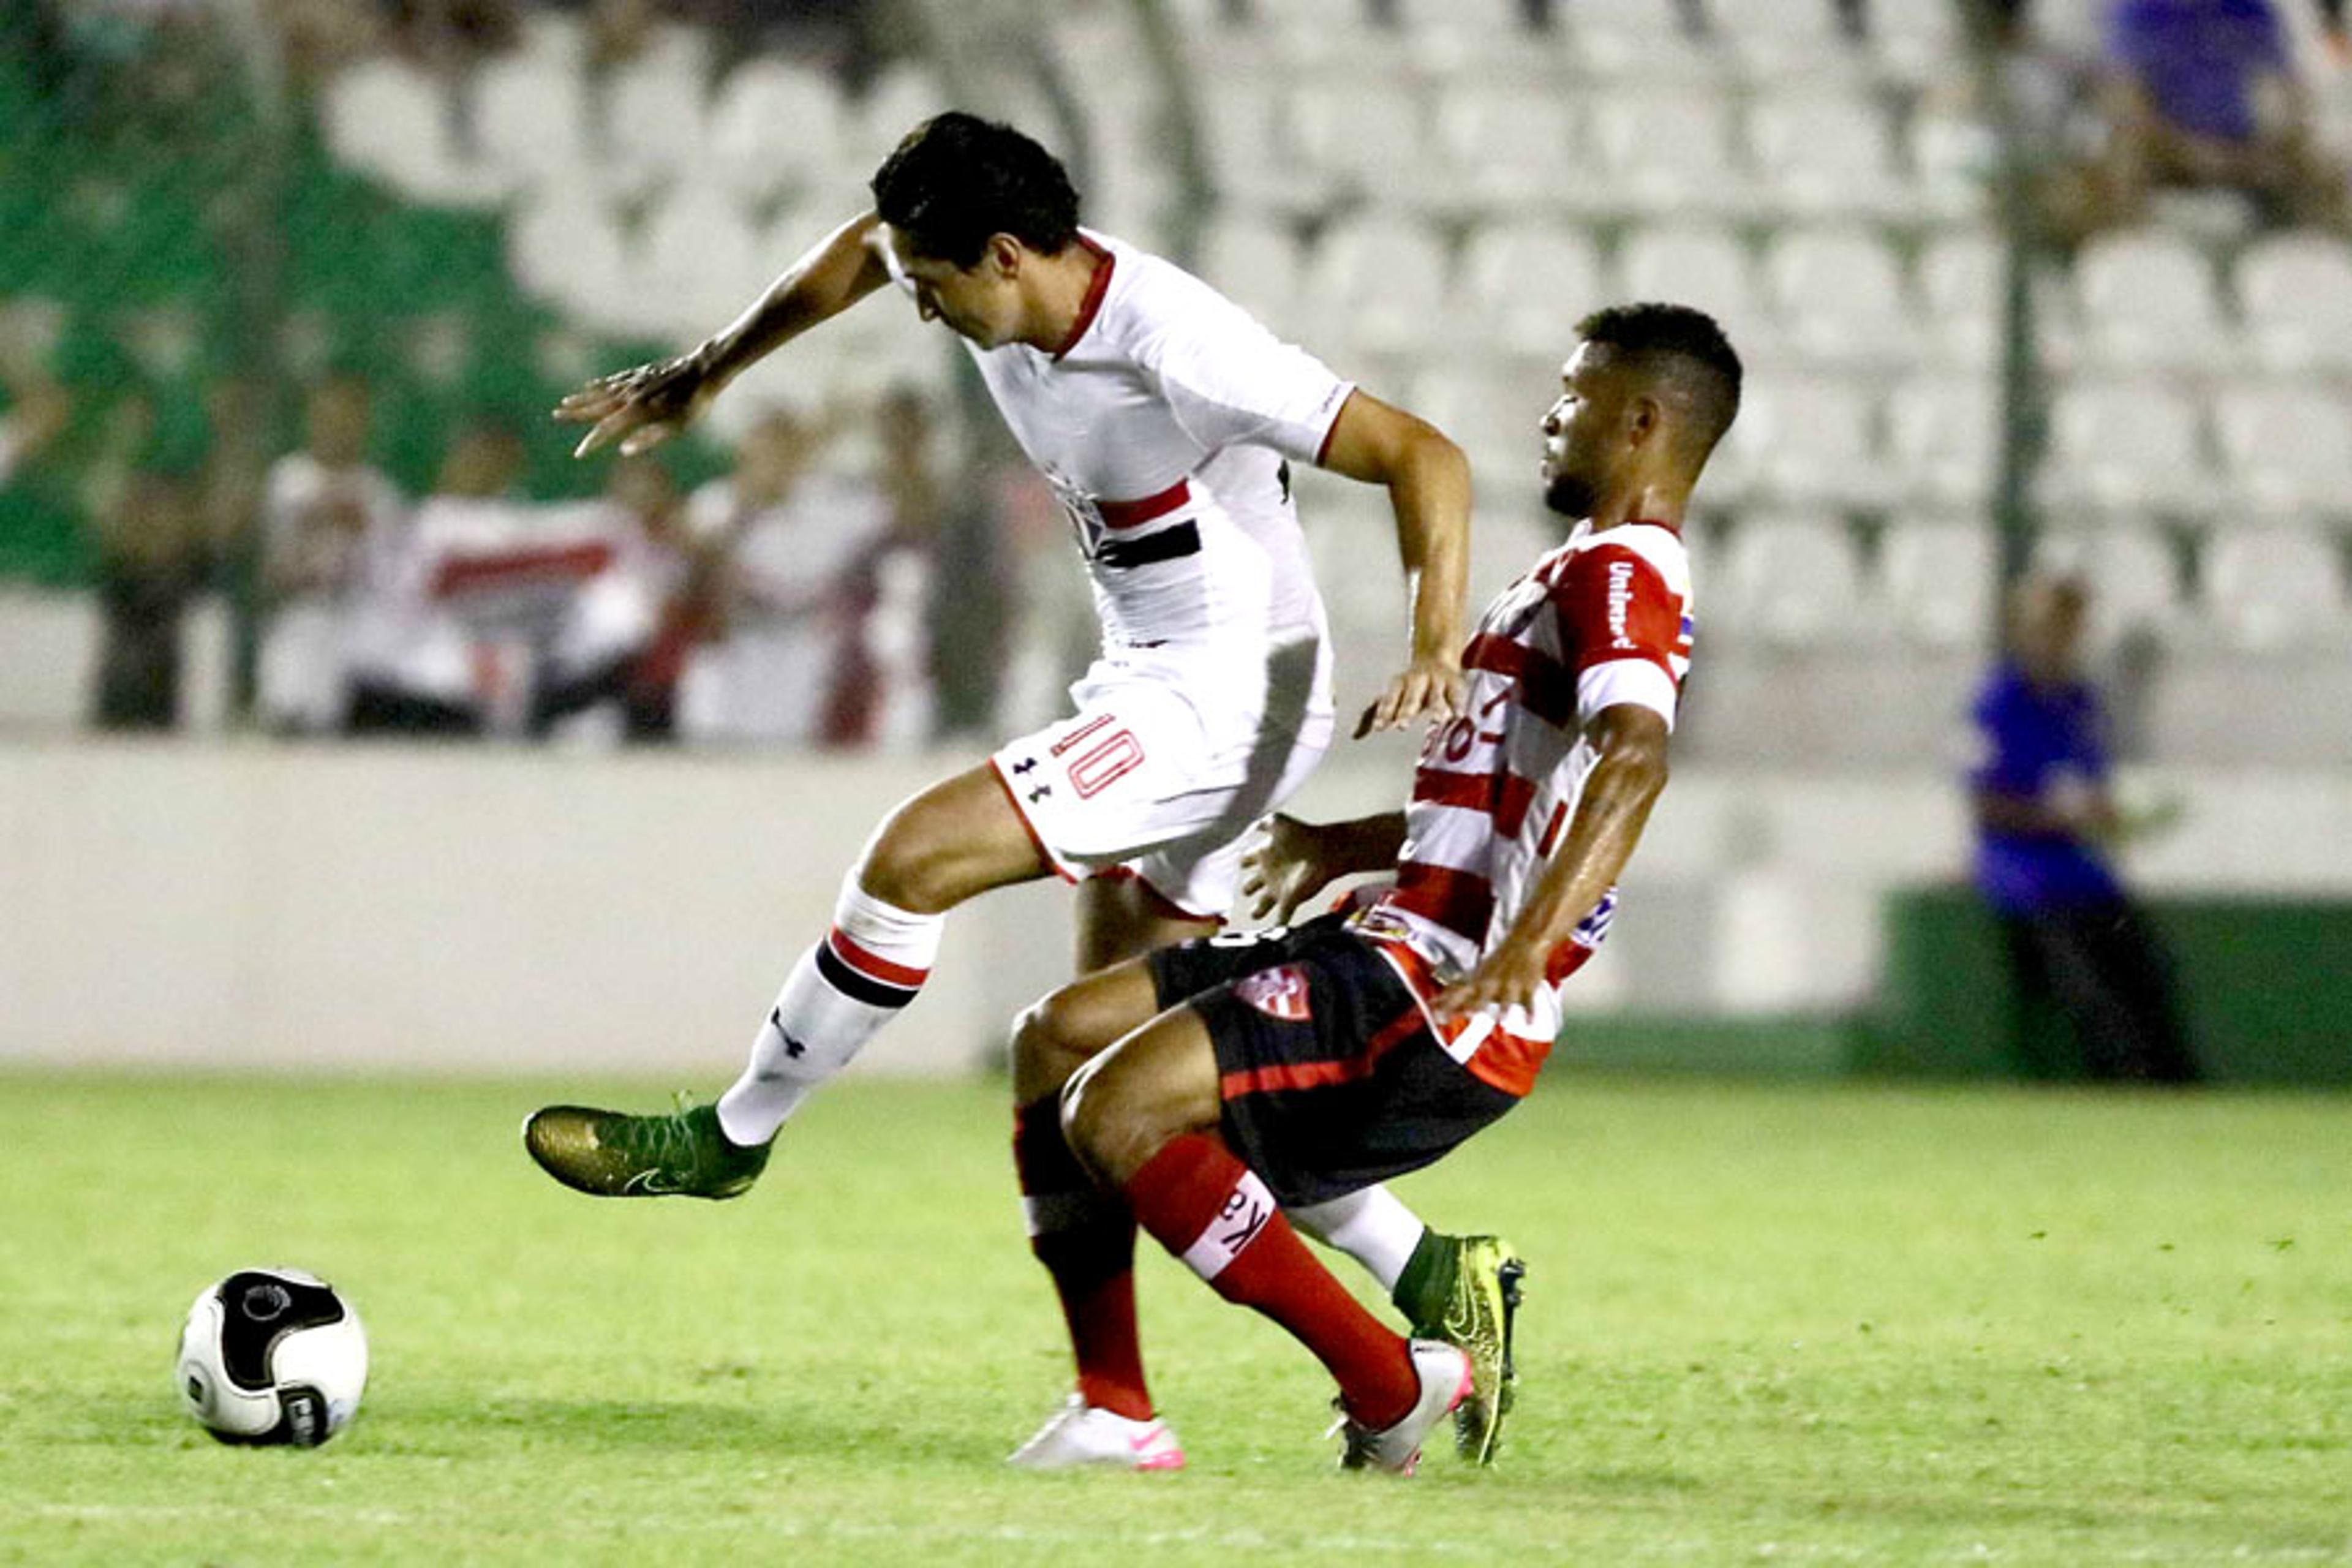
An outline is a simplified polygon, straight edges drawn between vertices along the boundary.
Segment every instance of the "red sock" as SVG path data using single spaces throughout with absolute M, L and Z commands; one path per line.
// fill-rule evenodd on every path
M 1014 1162 L 1030 1224 L 1032 1251 L 1051 1275 L 1064 1313 L 1076 1365 L 1077 1391 L 1087 1403 L 1134 1420 L 1148 1419 L 1153 1413 L 1143 1368 L 1134 1300 L 1132 1260 L 1135 1221 L 1120 1201 L 1099 1188 L 1069 1151 L 1060 1125 L 1057 1094 L 1015 1109 Z
M 1125 1194 L 1139 1222 L 1228 1300 L 1250 1307 L 1282 1325 L 1318 1357 L 1338 1381 L 1348 1409 L 1360 1421 L 1377 1428 L 1391 1425 L 1410 1412 L 1420 1392 L 1407 1342 L 1382 1325 L 1306 1249 L 1263 1184 L 1213 1133 L 1178 1136 L 1160 1149 L 1128 1183 Z

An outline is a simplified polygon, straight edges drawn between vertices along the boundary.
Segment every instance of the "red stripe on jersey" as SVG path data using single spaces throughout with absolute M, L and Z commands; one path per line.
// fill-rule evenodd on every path
M 1131 500 L 1096 500 L 1096 509 L 1106 527 L 1116 530 L 1133 527 L 1176 510 L 1190 500 L 1188 481 L 1181 478 L 1174 484 L 1153 495 Z
M 1483 944 L 1495 903 L 1490 880 L 1482 875 L 1407 860 L 1400 865 L 1395 889 L 1389 900 L 1394 906 L 1454 931 L 1475 944 Z
M 613 547 L 604 542 L 585 542 L 574 545 L 551 548 L 527 548 L 450 560 L 441 564 L 433 576 L 429 593 L 436 598 L 463 592 L 551 581 L 583 580 L 603 571 L 614 558 Z
M 1416 773 L 1412 795 L 1413 802 L 1476 811 L 1492 816 L 1495 831 L 1505 837 L 1516 837 L 1524 822 L 1535 787 L 1521 776 L 1507 770 L 1498 774 L 1469 773 L 1425 767 Z
M 1534 651 L 1525 646 L 1496 633 L 1481 631 L 1475 635 L 1465 651 L 1463 662 L 1465 670 L 1482 670 L 1501 675 L 1515 680 L 1520 677 Z
M 1538 717 L 1559 729 L 1571 726 L 1576 714 L 1575 675 L 1548 655 L 1528 645 L 1495 633 L 1482 632 L 1474 637 L 1464 657 L 1465 668 L 1503 675 L 1515 682 L 1519 703 Z
M 1370 1076 L 1388 1051 L 1425 1031 L 1425 1024 L 1419 1007 L 1409 1003 L 1399 1015 L 1372 1036 L 1359 1054 L 1344 1059 L 1272 1065 L 1227 1073 L 1220 1078 L 1221 1097 L 1230 1099 L 1247 1094 L 1321 1088 Z
M 922 986 L 929 971 L 899 964 L 876 955 L 835 927 L 829 931 L 827 940 L 835 953 L 844 963 L 867 978 L 894 986 L 915 988 Z

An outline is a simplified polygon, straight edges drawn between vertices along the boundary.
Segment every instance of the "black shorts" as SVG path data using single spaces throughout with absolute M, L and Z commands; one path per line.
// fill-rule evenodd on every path
M 1160 950 L 1149 958 L 1161 1008 L 1188 1002 L 1208 1024 L 1221 1076 L 1222 1131 L 1234 1151 L 1286 1206 L 1323 1202 L 1432 1163 L 1515 1105 L 1517 1099 L 1475 1078 L 1437 1045 L 1404 982 L 1370 943 L 1330 915 L 1288 930 L 1231 933 Z

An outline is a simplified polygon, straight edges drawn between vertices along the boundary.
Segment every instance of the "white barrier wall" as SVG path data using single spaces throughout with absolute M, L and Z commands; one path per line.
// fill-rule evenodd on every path
M 645 1070 L 706 1090 L 731 1073 L 796 952 L 824 928 L 841 874 L 888 805 L 971 755 L 855 759 L 576 754 L 524 749 L 62 740 L 0 742 L 0 1058 L 215 1066 L 292 1065 L 476 1071 Z M 1877 961 L 1876 900 L 1891 886 L 1958 875 L 1966 852 L 1962 807 L 1941 773 L 1822 778 L 1691 769 L 1677 773 L 1638 859 L 1608 950 L 1571 989 L 1587 1008 L 1698 1013 L 1834 1009 L 1866 997 Z M 2134 861 L 2149 888 L 2339 896 L 2352 893 L 2352 778 L 2317 775 L 2170 776 L 2189 807 L 2180 829 Z M 1065 973 L 1068 898 L 1056 883 L 996 893 L 953 920 L 933 983 L 860 1067 L 961 1070 L 998 1051 L 1011 1016 Z M 1396 798 L 1411 752 L 1392 737 L 1335 755 L 1301 804 L 1310 816 L 1379 808 Z

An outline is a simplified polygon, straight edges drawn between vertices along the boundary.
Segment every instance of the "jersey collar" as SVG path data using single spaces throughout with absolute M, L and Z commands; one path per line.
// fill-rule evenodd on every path
M 1081 232 L 1076 238 L 1098 262 L 1070 331 L 1050 356 L 1057 363 L 1070 353 L 1083 338 L 1095 321 L 1110 283 L 1116 258 L 1107 248 Z

